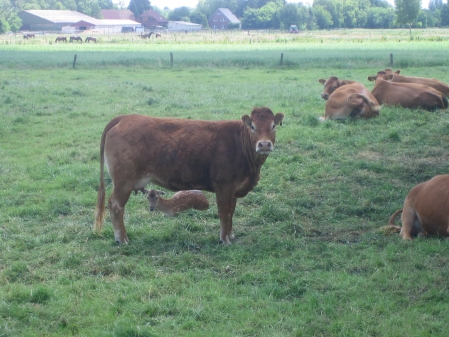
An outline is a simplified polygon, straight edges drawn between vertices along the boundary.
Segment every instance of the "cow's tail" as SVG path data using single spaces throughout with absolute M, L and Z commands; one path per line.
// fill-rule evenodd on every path
M 364 102 L 368 105 L 370 109 L 374 114 L 378 114 L 379 113 L 381 108 L 380 105 L 375 102 L 371 101 L 366 95 L 354 93 L 354 94 L 349 95 L 347 98 L 347 104 L 351 107 L 355 109 L 356 109 L 358 115 L 362 112 L 363 106 L 363 102 Z M 361 98 L 363 101 L 362 103 L 360 100 Z M 356 116 L 351 116 L 354 117 Z
M 385 235 L 389 235 L 394 233 L 398 233 L 401 231 L 401 227 L 396 225 L 395 224 L 395 218 L 396 218 L 398 214 L 402 213 L 403 209 L 399 209 L 390 217 L 389 222 L 387 226 L 382 227 L 382 229 Z
M 116 118 L 108 123 L 103 132 L 101 140 L 100 149 L 100 183 L 98 191 L 97 201 L 95 215 L 95 222 L 93 227 L 93 231 L 100 233 L 103 227 L 105 212 L 105 195 L 104 172 L 104 157 L 105 139 L 107 134 L 109 130 L 117 124 L 120 120 L 120 118 Z

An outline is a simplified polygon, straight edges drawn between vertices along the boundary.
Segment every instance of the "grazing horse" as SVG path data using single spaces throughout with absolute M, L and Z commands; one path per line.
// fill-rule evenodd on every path
M 59 36 L 55 39 L 55 43 L 60 42 L 67 42 L 67 38 L 64 36 Z
M 161 37 L 161 34 L 160 33 L 156 33 L 155 36 L 156 38 Z
M 91 41 L 96 43 L 97 41 L 98 40 L 94 37 L 90 37 L 90 36 L 86 38 L 85 42 L 87 43 Z
M 79 36 L 72 36 L 71 35 L 70 40 L 70 41 L 68 42 L 79 41 L 82 43 L 83 41 L 81 37 Z
M 35 38 L 35 34 L 33 33 L 28 33 L 27 36 L 28 34 L 28 38 Z
M 23 39 L 28 39 L 29 38 L 28 34 L 24 34 L 23 37 Z
M 150 38 L 152 34 L 153 34 L 155 33 L 151 32 L 147 34 L 142 34 L 140 35 L 142 39 Z

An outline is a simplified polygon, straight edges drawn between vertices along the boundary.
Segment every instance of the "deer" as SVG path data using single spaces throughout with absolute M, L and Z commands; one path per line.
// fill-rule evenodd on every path
M 172 198 L 166 199 L 160 197 L 166 193 L 158 190 L 145 190 L 145 194 L 149 202 L 149 210 L 153 211 L 157 209 L 164 213 L 168 217 L 172 217 L 177 215 L 181 212 L 188 209 L 205 210 L 209 208 L 209 203 L 205 195 L 201 191 L 197 190 L 186 190 L 180 191 L 174 194 Z

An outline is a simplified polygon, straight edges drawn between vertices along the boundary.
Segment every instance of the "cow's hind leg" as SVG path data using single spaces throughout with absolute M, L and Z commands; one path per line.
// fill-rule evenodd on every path
M 121 244 L 130 242 L 129 241 L 124 225 L 124 216 L 125 206 L 129 198 L 133 188 L 126 189 L 122 187 L 118 186 L 114 186 L 113 190 L 108 202 L 111 219 L 113 225 L 114 231 L 115 241 Z
M 412 240 L 413 236 L 416 236 L 422 229 L 422 227 L 418 217 L 412 206 L 406 205 L 403 209 L 401 218 L 402 224 L 402 228 L 400 234 L 403 240 Z

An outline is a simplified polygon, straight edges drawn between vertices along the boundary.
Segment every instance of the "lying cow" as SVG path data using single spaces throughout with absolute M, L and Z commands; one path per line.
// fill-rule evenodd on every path
M 389 221 L 388 231 L 400 232 L 400 236 L 405 240 L 409 240 L 418 235 L 434 235 L 448 237 L 449 213 L 449 174 L 444 175 L 438 175 L 427 181 L 417 185 L 411 189 L 405 200 L 403 209 L 396 211 L 391 217 Z M 402 212 L 401 216 L 402 228 L 395 225 L 394 221 L 397 215 Z
M 324 85 L 324 90 L 321 95 L 321 96 L 324 100 L 328 100 L 330 96 L 335 90 L 343 85 L 350 84 L 354 83 L 356 81 L 346 80 L 339 80 L 336 76 L 332 76 L 327 80 L 325 80 L 321 78 L 317 81 L 320 81 L 318 82 Z
M 330 96 L 326 103 L 324 120 L 333 119 L 344 119 L 349 117 L 356 118 L 370 118 L 379 115 L 380 107 L 376 99 L 369 90 L 360 83 L 356 82 L 350 84 L 344 84 L 335 90 Z
M 205 210 L 209 208 L 209 203 L 206 197 L 202 192 L 198 190 L 194 190 L 180 191 L 174 194 L 172 198 L 168 199 L 162 198 L 162 195 L 165 195 L 165 192 L 156 190 L 145 190 L 145 193 L 149 202 L 149 208 L 151 212 L 157 209 L 162 212 L 169 217 L 175 216 L 179 213 L 185 210 L 192 209 L 201 210 Z
M 375 76 L 369 76 L 368 81 L 375 81 L 375 84 L 372 93 L 379 103 L 388 106 L 396 106 L 398 105 L 407 108 L 418 108 L 420 107 L 428 110 L 445 109 L 448 107 L 448 99 L 439 91 L 431 87 L 425 85 L 414 83 L 399 83 L 391 81 L 394 75 L 381 71 Z
M 284 117 L 282 113 L 274 114 L 268 107 L 253 108 L 251 116 L 243 115 L 240 121 L 211 121 L 168 118 L 158 118 L 135 114 L 118 116 L 108 123 L 102 135 L 100 150 L 100 184 L 98 192 L 94 230 L 101 231 L 103 225 L 105 205 L 104 165 L 105 163 L 114 186 L 108 204 L 116 241 L 120 243 L 129 243 L 124 224 L 124 211 L 131 192 L 141 190 L 150 182 L 173 191 L 198 189 L 215 193 L 220 221 L 220 240 L 228 245 L 233 237 L 232 219 L 237 200 L 247 195 L 259 181 L 261 167 L 274 148 L 276 125 L 280 125 Z
M 392 82 L 407 83 L 414 83 L 426 85 L 435 89 L 441 92 L 447 97 L 449 97 L 449 85 L 436 79 L 431 78 L 419 77 L 406 76 L 400 75 L 401 70 L 396 70 L 394 73 L 392 69 L 387 68 L 383 71 L 388 74 L 393 74 Z

